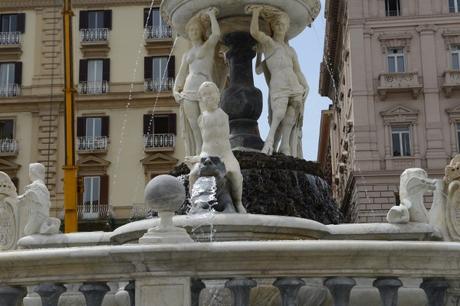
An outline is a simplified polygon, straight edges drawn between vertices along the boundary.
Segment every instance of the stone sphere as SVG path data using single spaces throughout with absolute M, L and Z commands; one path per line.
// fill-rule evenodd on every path
M 168 175 L 159 175 L 150 181 L 147 185 L 145 189 L 144 195 L 145 203 L 148 207 L 158 212 L 174 212 L 179 209 L 185 200 L 186 193 L 183 184 L 176 178 L 172 176 Z

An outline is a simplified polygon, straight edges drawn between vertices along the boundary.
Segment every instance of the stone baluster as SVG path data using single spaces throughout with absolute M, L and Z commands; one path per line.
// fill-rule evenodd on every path
M 334 300 L 334 306 L 348 306 L 350 301 L 350 296 L 352 288 L 357 284 L 354 279 L 346 277 L 332 277 L 334 278 L 329 278 L 324 281 L 324 285 L 328 288 Z
M 445 301 L 446 295 L 447 290 L 449 286 L 446 280 L 441 278 L 433 278 L 429 279 L 424 279 L 420 286 L 425 292 L 427 296 L 428 300 L 428 306 L 443 306 Z
M 131 306 L 135 306 L 135 281 L 130 281 L 126 287 L 125 288 L 125 289 L 129 294 Z
M 0 305 L 5 306 L 15 306 L 19 305 L 19 302 L 25 297 L 27 293 L 27 289 L 24 287 L 16 286 L 0 285 Z
M 206 288 L 206 286 L 202 280 L 198 279 L 192 279 L 191 282 L 191 306 L 199 306 L 200 298 L 200 294 L 202 290 Z
M 257 286 L 257 282 L 251 279 L 245 278 L 239 278 L 230 280 L 225 283 L 225 287 L 231 290 L 233 297 L 233 306 L 249 306 L 250 290 Z
M 397 306 L 398 302 L 398 289 L 402 286 L 402 282 L 397 278 L 377 278 L 373 283 L 374 287 L 378 288 L 381 297 L 382 305 L 385 306 Z
M 58 284 L 46 283 L 38 286 L 35 290 L 36 293 L 39 294 L 42 302 L 42 306 L 57 306 L 60 297 L 67 289 L 62 284 Z
M 106 293 L 110 291 L 110 289 L 105 282 L 86 282 L 88 283 L 83 283 L 83 285 L 78 290 L 84 294 L 87 305 L 88 306 L 101 306 L 103 300 Z
M 278 278 L 273 284 L 273 286 L 277 287 L 280 291 L 282 302 L 282 306 L 297 306 L 297 295 L 300 288 L 306 284 L 302 279 L 298 278 L 289 278 Z

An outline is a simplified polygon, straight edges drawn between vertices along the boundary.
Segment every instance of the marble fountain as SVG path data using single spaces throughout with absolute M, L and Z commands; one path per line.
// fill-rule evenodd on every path
M 319 0 L 164 0 L 160 6 L 163 16 L 179 34 L 191 40 L 193 46 L 183 59 L 174 90 L 174 95 L 183 112 L 184 138 L 187 148 L 187 171 L 177 170 L 174 176 L 157 176 L 145 188 L 145 205 L 158 213 L 158 217 L 132 222 L 114 231 L 64 234 L 57 233 L 59 220 L 49 217 L 49 200 L 40 165 L 31 165 L 31 182 L 23 195 L 18 195 L 9 177 L 0 172 L 0 306 L 54 306 L 58 305 L 123 306 L 273 305 L 294 306 L 398 305 L 423 306 L 459 305 L 460 296 L 460 221 L 457 217 L 460 206 L 460 156 L 455 157 L 447 167 L 443 180 L 431 180 L 422 169 L 408 169 L 401 176 L 401 203 L 389 210 L 388 223 L 362 224 L 339 224 L 338 210 L 324 195 L 329 191 L 313 168 L 301 159 L 301 126 L 308 85 L 296 61 L 297 56 L 287 41 L 302 31 L 319 15 Z M 252 59 L 257 56 L 256 72 L 265 72 L 270 89 L 271 131 L 265 142 L 260 139 L 257 124 L 263 102 L 260 91 L 254 87 Z M 423 196 L 428 190 L 434 193 L 432 209 L 428 212 L 423 205 Z M 189 215 L 176 215 L 184 206 L 188 205 Z M 270 190 L 285 185 L 273 196 Z

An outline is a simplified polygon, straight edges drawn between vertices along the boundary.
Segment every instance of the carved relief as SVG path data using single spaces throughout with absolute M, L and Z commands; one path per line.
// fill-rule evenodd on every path
M 377 39 L 381 42 L 382 53 L 387 53 L 388 49 L 391 48 L 399 48 L 403 47 L 406 52 L 410 52 L 412 34 L 408 33 L 398 33 L 394 34 L 380 34 Z

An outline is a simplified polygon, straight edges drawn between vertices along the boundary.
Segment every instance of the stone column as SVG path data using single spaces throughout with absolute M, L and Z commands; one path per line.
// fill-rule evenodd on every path
M 5 306 L 15 306 L 19 305 L 19 301 L 21 301 L 25 297 L 27 293 L 27 289 L 23 287 L 15 286 L 1 285 L 0 288 L 0 305 Z
M 237 148 L 253 150 L 261 150 L 264 144 L 260 136 L 257 121 L 262 111 L 263 100 L 261 91 L 254 86 L 252 60 L 256 54 L 255 49 L 256 41 L 246 32 L 235 32 L 226 34 L 223 38 L 224 43 L 229 49 L 226 55 L 230 68 L 230 82 L 228 88 L 223 92 L 220 107 L 228 114 L 230 123 L 230 141 L 233 149 Z
M 249 306 L 250 290 L 258 285 L 255 280 L 244 278 L 240 278 L 238 279 L 234 279 L 230 280 L 225 283 L 225 287 L 230 289 L 232 293 L 233 297 L 233 306 Z
M 35 290 L 36 293 L 40 295 L 42 303 L 42 306 L 57 306 L 59 301 L 60 296 L 68 289 L 61 284 L 40 284 Z
M 297 298 L 298 292 L 301 287 L 305 285 L 305 283 L 302 279 L 298 278 L 279 278 L 272 284 L 279 289 L 281 296 L 282 302 L 282 306 L 297 306 Z
M 330 292 L 333 297 L 334 302 L 334 306 L 348 306 L 350 301 L 350 296 L 352 288 L 357 284 L 354 279 L 346 277 L 332 277 L 334 278 L 329 278 L 325 280 L 324 285 L 328 288 Z
M 110 289 L 105 282 L 87 282 L 82 285 L 78 290 L 84 294 L 87 305 L 88 306 L 101 306 L 103 300 L 106 293 L 110 291 Z
M 380 293 L 382 304 L 384 306 L 397 306 L 398 296 L 398 289 L 402 286 L 402 282 L 396 278 L 380 278 L 375 280 L 373 284 L 374 287 L 377 287 Z
M 445 305 L 444 303 L 446 296 L 446 292 L 449 286 L 446 280 L 438 278 L 433 278 L 431 279 L 425 279 L 420 286 L 425 292 L 427 296 L 428 300 L 428 306 L 441 306 Z
M 390 144 L 391 138 L 391 131 L 390 127 L 388 123 L 384 123 L 384 133 L 385 151 L 385 159 L 388 159 L 391 155 L 391 142 Z

